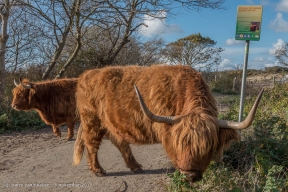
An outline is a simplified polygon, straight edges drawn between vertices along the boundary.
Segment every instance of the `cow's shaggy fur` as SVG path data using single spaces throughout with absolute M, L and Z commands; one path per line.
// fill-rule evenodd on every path
M 124 141 L 136 144 L 143 144 L 162 143 L 165 150 L 177 169 L 179 169 L 187 175 L 189 181 L 196 181 L 202 179 L 202 174 L 206 169 L 211 160 L 220 157 L 224 148 L 229 146 L 230 141 L 238 139 L 238 131 L 230 129 L 220 129 L 214 118 L 218 116 L 216 103 L 207 85 L 203 79 L 200 73 L 190 67 L 178 65 L 179 66 L 156 65 L 149 67 L 132 66 L 120 67 L 110 67 L 86 71 L 79 77 L 76 94 L 77 107 L 81 120 L 83 128 L 82 138 L 87 149 L 88 155 L 88 162 L 91 170 L 98 175 L 103 175 L 104 171 L 98 160 L 97 153 L 103 136 L 108 130 L 114 137 L 120 143 Z M 148 108 L 155 114 L 166 115 L 181 115 L 188 114 L 178 123 L 174 125 L 152 122 L 143 114 L 133 87 L 135 85 L 138 87 Z M 78 148 L 74 148 L 74 164 L 78 164 L 81 158 L 77 152 Z

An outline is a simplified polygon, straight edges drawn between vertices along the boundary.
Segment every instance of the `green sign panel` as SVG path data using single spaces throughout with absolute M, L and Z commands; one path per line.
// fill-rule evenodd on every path
M 242 6 L 238 6 L 237 13 L 237 17 L 236 30 L 235 39 L 238 40 L 246 40 L 259 41 L 260 39 L 260 34 L 262 18 L 262 13 L 263 9 L 262 5 L 244 5 Z

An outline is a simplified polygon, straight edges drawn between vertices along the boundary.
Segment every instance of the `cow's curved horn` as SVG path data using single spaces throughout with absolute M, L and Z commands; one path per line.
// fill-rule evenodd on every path
M 247 117 L 244 121 L 240 122 L 234 122 L 223 120 L 216 118 L 216 120 L 219 126 L 219 128 L 240 129 L 245 129 L 249 127 L 252 124 L 257 108 L 263 94 L 264 90 L 265 89 L 262 89 L 254 103 L 254 104 Z M 145 115 L 152 121 L 161 123 L 174 124 L 178 123 L 181 119 L 183 117 L 187 115 L 175 116 L 158 116 L 152 113 L 148 108 L 144 102 L 140 93 L 136 85 L 134 85 L 135 90 L 140 103 L 141 108 Z
M 255 101 L 253 106 L 245 120 L 241 122 L 234 122 L 218 119 L 217 120 L 220 129 L 221 128 L 240 129 L 245 129 L 249 127 L 252 124 L 256 111 L 261 98 L 264 91 L 264 89 L 262 89 L 258 95 L 257 99 Z
M 22 75 L 20 75 L 19 80 L 22 86 L 26 89 L 31 89 L 31 85 L 27 83 L 27 84 L 26 86 L 23 82 L 22 84 Z
M 160 123 L 175 124 L 179 122 L 183 116 L 158 116 L 154 114 L 149 110 L 144 101 L 136 85 L 134 85 L 135 90 L 140 104 L 140 106 L 143 112 L 151 121 Z
M 19 85 L 16 81 L 15 76 L 14 78 L 14 83 L 16 87 Z

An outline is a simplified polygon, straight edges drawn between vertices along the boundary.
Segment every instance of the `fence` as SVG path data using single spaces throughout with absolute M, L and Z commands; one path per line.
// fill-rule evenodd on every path
M 273 88 L 276 83 L 284 83 L 288 82 L 288 75 L 284 74 L 271 74 L 267 75 L 262 75 L 252 76 L 248 76 L 246 80 L 246 93 L 248 94 L 252 94 L 257 93 L 263 88 Z M 233 90 L 240 91 L 241 87 L 241 81 L 243 81 L 239 78 L 235 78 L 234 81 L 233 86 Z

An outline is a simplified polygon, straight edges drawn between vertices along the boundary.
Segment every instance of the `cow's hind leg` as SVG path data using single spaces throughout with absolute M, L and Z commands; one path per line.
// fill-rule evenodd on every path
M 74 121 L 69 119 L 69 121 L 68 119 L 66 123 L 68 130 L 68 132 L 66 137 L 67 141 L 69 141 L 73 139 L 74 135 L 74 125 L 75 125 Z
M 61 138 L 61 133 L 59 129 L 60 128 L 54 125 L 52 125 L 53 132 L 57 137 Z
M 141 173 L 143 172 L 142 167 L 142 165 L 138 163 L 134 157 L 131 149 L 129 145 L 129 143 L 124 140 L 123 140 L 120 142 L 117 141 L 113 135 L 109 134 L 108 135 L 110 136 L 108 136 L 110 140 L 118 149 L 121 152 L 122 156 L 123 157 L 128 168 L 130 168 L 131 171 L 135 173 Z
M 83 128 L 83 133 L 82 137 L 87 150 L 87 159 L 89 167 L 95 174 L 97 176 L 104 176 L 105 174 L 105 170 L 101 167 L 99 162 L 98 159 L 98 151 L 103 137 L 106 133 L 106 129 L 101 128 L 99 120 L 95 118 L 89 119 L 91 118 L 87 119 L 83 119 L 81 120 Z

